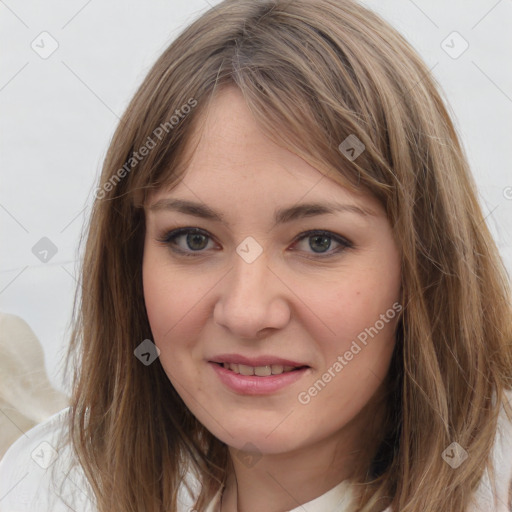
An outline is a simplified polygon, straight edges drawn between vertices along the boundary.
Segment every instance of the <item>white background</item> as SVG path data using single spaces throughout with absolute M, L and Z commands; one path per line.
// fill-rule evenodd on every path
M 68 391 L 62 381 L 61 360 L 68 341 L 70 316 L 76 283 L 79 238 L 92 201 L 92 194 L 108 144 L 121 114 L 155 59 L 182 29 L 209 7 L 205 0 L 102 0 L 37 1 L 33 0 L 0 0 L 0 127 L 1 175 L 0 198 L 0 310 L 21 316 L 33 329 L 43 345 L 50 379 L 57 388 Z M 365 4 L 377 11 L 403 33 L 420 53 L 444 90 L 478 184 L 481 204 L 508 270 L 512 271 L 512 187 L 512 110 L 512 0 L 445 1 L 441 0 L 366 0 Z M 469 43 L 468 49 L 455 60 L 440 45 L 455 30 Z M 31 248 L 43 237 L 48 237 L 59 251 L 46 263 L 39 262 Z M 45 31 L 58 42 L 58 49 L 45 60 L 31 48 L 32 42 L 48 49 L 51 42 L 48 38 L 42 44 L 40 34 Z M 462 42 L 451 36 L 447 42 L 457 50 Z

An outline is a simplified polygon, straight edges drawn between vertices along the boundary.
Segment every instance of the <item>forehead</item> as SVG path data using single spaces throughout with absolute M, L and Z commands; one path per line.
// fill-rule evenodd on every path
M 154 200 L 170 194 L 184 193 L 188 196 L 196 194 L 196 199 L 216 196 L 220 198 L 227 194 L 230 198 L 245 196 L 248 201 L 257 198 L 261 201 L 273 200 L 299 201 L 303 197 L 308 200 L 353 199 L 375 203 L 371 195 L 364 191 L 356 192 L 345 187 L 335 180 L 337 170 L 321 171 L 296 154 L 272 140 L 254 118 L 240 90 L 234 86 L 227 86 L 217 92 L 204 111 L 199 114 L 200 118 L 190 138 L 189 144 L 191 149 L 187 159 L 187 164 L 179 182 L 171 188 L 162 188 L 153 194 Z
M 195 171 L 207 169 L 219 175 L 224 171 L 241 176 L 245 174 L 244 180 L 254 175 L 256 170 L 261 171 L 256 175 L 260 177 L 264 170 L 270 166 L 276 178 L 278 169 L 291 172 L 290 176 L 298 180 L 317 181 L 321 177 L 318 171 L 308 165 L 299 157 L 285 148 L 276 144 L 266 133 L 254 118 L 238 88 L 228 87 L 217 94 L 203 113 L 199 131 L 193 134 L 194 152 L 187 171 L 191 180 Z
M 256 215 L 267 209 L 270 214 L 282 208 L 305 203 L 338 203 L 355 205 L 372 212 L 372 215 L 386 216 L 380 203 L 373 195 L 363 189 L 355 191 L 340 184 L 338 170 L 331 168 L 320 170 L 300 156 L 281 145 L 267 135 L 262 127 L 253 116 L 240 90 L 234 86 L 228 86 L 217 91 L 205 109 L 199 112 L 180 165 L 180 178 L 169 186 L 163 186 L 149 194 L 145 205 L 150 207 L 166 198 L 176 198 L 206 204 L 218 212 L 226 211 L 230 215 Z

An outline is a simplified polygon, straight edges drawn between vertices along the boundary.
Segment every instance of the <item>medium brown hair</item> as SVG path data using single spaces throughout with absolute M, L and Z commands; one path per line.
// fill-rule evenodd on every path
M 466 508 L 489 460 L 504 390 L 511 388 L 512 367 L 510 294 L 507 277 L 479 205 L 467 160 L 434 78 L 409 43 L 380 17 L 351 0 L 225 0 L 198 18 L 176 38 L 152 68 L 124 114 L 108 150 L 89 226 L 68 362 L 75 368 L 69 428 L 70 440 L 96 498 L 99 512 L 179 511 L 177 493 L 188 471 L 193 471 L 202 485 L 195 508 L 201 512 L 225 478 L 229 457 L 226 445 L 210 434 L 191 414 L 157 361 L 146 367 L 134 355 L 134 350 L 144 339 L 153 339 L 144 304 L 141 272 L 145 226 L 144 205 L 148 193 L 177 182 L 186 168 L 188 144 L 216 91 L 227 85 L 239 87 L 254 116 L 268 135 L 344 186 L 367 189 L 383 202 L 401 253 L 404 313 L 396 331 L 396 346 L 389 372 L 390 403 L 386 422 L 380 430 L 380 447 L 364 476 L 354 483 L 360 490 L 355 511 L 380 511 L 390 503 L 395 511 L 414 512 L 462 511 Z M 441 457 L 442 451 L 455 440 L 471 455 L 455 472 Z M 351 134 L 365 145 L 363 153 L 351 162 L 337 147 Z M 151 145 L 149 139 L 156 143 L 140 160 L 140 148 Z

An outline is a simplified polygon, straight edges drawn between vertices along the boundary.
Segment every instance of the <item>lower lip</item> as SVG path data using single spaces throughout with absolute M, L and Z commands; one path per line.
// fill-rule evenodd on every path
M 249 395 L 259 395 L 270 394 L 288 386 L 299 380 L 310 369 L 305 367 L 301 369 L 283 373 L 278 375 L 274 375 L 262 377 L 254 376 L 247 376 L 236 373 L 216 363 L 209 362 L 218 376 L 222 383 L 232 390 L 239 393 Z

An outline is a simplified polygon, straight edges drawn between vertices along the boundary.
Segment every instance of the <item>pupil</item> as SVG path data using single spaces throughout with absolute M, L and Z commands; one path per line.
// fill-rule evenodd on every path
M 187 235 L 187 244 L 191 250 L 198 250 L 202 249 L 206 246 L 205 239 L 206 239 L 205 235 L 199 234 L 191 234 Z
M 331 242 L 330 238 L 327 236 L 322 235 L 319 235 L 311 237 L 310 242 L 310 247 L 316 252 L 322 252 L 322 249 L 326 249 L 325 250 L 329 249 Z M 314 244 L 318 243 L 317 244 L 319 245 L 315 246 L 320 248 L 320 250 L 316 249 Z

